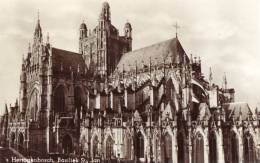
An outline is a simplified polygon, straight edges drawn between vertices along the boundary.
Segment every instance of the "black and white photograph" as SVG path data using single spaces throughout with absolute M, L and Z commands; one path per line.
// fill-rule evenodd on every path
M 0 159 L 0 163 L 166 163 L 260 163 L 260 1 L 254 0 L 143 0 L 0 0 Z

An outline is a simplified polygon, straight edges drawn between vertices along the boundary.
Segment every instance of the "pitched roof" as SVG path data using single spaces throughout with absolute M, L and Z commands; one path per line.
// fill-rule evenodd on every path
M 135 68 L 137 62 L 137 67 L 139 68 L 143 68 L 143 64 L 144 65 L 148 66 L 150 62 L 150 57 L 153 64 L 156 62 L 157 63 L 163 63 L 165 59 L 166 64 L 167 63 L 173 62 L 174 63 L 178 63 L 183 61 L 183 56 L 185 52 L 177 38 L 173 38 L 168 40 L 155 44 L 136 50 L 126 53 L 123 55 L 117 66 L 117 68 L 121 71 L 123 70 L 123 66 L 125 71 L 128 71 L 134 68 Z
M 249 106 L 246 102 L 235 102 L 233 103 L 227 103 L 223 105 L 224 108 L 226 112 L 227 117 L 230 118 L 234 113 L 234 117 L 237 118 L 238 118 L 240 114 L 240 110 L 242 114 L 242 119 L 244 120 L 248 117 L 248 113 L 253 114 L 253 113 Z
M 83 72 L 85 69 L 85 65 L 84 60 L 82 55 L 77 53 L 64 50 L 56 48 L 52 48 L 53 70 L 54 73 L 58 73 L 62 71 L 60 70 L 63 69 L 63 72 L 70 72 L 70 66 L 74 73 L 75 72 L 77 71 L 79 65 L 80 71 L 81 72 Z

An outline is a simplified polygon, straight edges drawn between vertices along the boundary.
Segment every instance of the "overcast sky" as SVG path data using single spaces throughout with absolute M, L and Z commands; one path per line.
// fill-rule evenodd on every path
M 203 72 L 208 79 L 209 66 L 213 68 L 213 78 L 215 83 L 222 85 L 223 75 L 226 71 L 228 86 L 236 88 L 236 100 L 248 102 L 253 109 L 260 101 L 260 33 L 259 29 L 260 25 L 260 0 L 198 0 L 194 1 L 180 0 L 108 0 L 111 10 L 111 14 L 112 24 L 116 26 L 122 35 L 124 25 L 127 20 L 132 24 L 133 30 L 133 49 L 137 49 L 151 44 L 175 37 L 175 30 L 173 25 L 176 21 L 181 27 L 178 33 L 178 37 L 186 52 L 195 56 L 200 56 L 202 60 Z M 40 18 L 45 42 L 47 32 L 49 32 L 51 44 L 56 47 L 78 52 L 78 43 L 79 25 L 84 19 L 89 29 L 93 29 L 96 25 L 103 1 L 95 0 L 8 0 L 0 0 L 0 48 L 1 52 L 0 57 L 0 112 L 3 112 L 5 103 L 14 103 L 19 94 L 19 77 L 21 66 L 22 55 L 27 53 L 28 43 L 32 41 L 33 34 L 37 18 L 37 11 L 40 10 Z

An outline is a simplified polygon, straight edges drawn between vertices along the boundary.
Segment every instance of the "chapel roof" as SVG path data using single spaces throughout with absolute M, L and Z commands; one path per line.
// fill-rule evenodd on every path
M 245 120 L 248 116 L 248 114 L 253 114 L 252 110 L 251 109 L 248 104 L 249 103 L 243 102 L 236 102 L 232 103 L 227 103 L 223 105 L 224 108 L 226 112 L 227 117 L 230 118 L 233 114 L 235 118 L 238 118 L 240 114 L 241 111 L 242 115 L 241 113 L 242 116 L 242 119 Z
M 165 59 L 165 63 L 181 63 L 183 60 L 185 52 L 177 38 L 173 38 L 168 40 L 151 45 L 146 47 L 129 52 L 124 54 L 119 62 L 117 66 L 120 72 L 121 71 L 123 70 L 128 71 L 135 68 L 136 64 L 138 69 L 143 67 L 144 65 L 148 66 L 150 62 L 150 57 L 153 64 L 156 62 L 157 63 L 163 63 Z M 186 55 L 186 59 L 188 60 L 188 58 Z
M 79 67 L 80 72 L 83 72 L 85 68 L 85 64 L 82 55 L 77 53 L 64 50 L 56 48 L 52 48 L 52 52 L 53 66 L 54 73 L 58 73 L 61 72 L 61 68 L 63 72 L 69 72 L 71 71 L 72 68 L 73 72 L 77 72 L 77 71 Z

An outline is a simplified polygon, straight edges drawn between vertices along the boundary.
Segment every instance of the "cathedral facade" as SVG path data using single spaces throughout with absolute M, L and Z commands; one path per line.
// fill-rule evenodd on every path
M 245 162 L 256 163 L 260 162 L 260 112 L 257 108 L 252 110 L 247 103 L 235 102 L 235 89 L 227 87 L 226 77 L 222 87 L 213 83 L 213 75 L 211 71 L 208 81 L 202 74 L 200 59 L 186 54 L 177 36 L 171 39 L 136 50 L 132 51 L 132 26 L 128 21 L 124 28 L 124 35 L 120 36 L 117 28 L 112 25 L 110 7 L 106 1 L 102 7 L 97 26 L 93 30 L 89 30 L 84 22 L 79 27 L 79 52 L 75 53 L 54 47 L 50 44 L 48 36 L 46 42 L 43 41 L 42 30 L 39 18 L 33 36 L 33 45 L 29 45 L 27 57 L 23 58 L 21 69 L 19 98 L 13 106 L 5 106 L 5 113 L 0 120 L 1 144 L 16 150 L 26 157 L 33 156 L 52 157 L 61 156 L 85 158 L 89 160 L 132 162 L 177 163 L 241 163 Z

